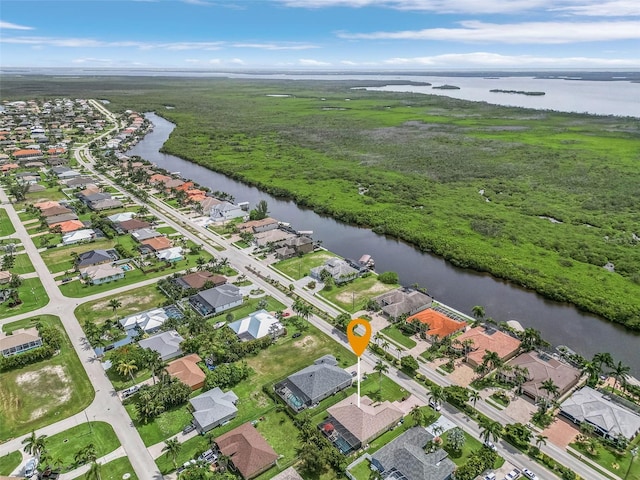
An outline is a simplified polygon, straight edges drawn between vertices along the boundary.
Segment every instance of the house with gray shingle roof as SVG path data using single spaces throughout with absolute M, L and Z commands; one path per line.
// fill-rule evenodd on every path
M 378 296 L 373 299 L 381 308 L 384 314 L 390 319 L 396 321 L 401 315 L 413 315 L 431 306 L 433 300 L 429 296 L 416 290 L 405 288 L 395 289 Z
M 562 403 L 560 407 L 560 414 L 576 424 L 588 423 L 594 427 L 596 433 L 606 438 L 614 440 L 620 435 L 630 440 L 640 433 L 640 415 L 627 409 L 613 401 L 607 396 L 589 387 L 584 387 Z
M 202 291 L 197 294 L 190 297 L 189 302 L 194 310 L 203 316 L 207 316 L 220 313 L 242 304 L 243 298 L 239 288 L 231 284 L 224 284 L 219 286 Z
M 119 258 L 115 250 L 110 250 L 96 249 L 85 252 L 79 254 L 77 258 L 76 268 L 89 267 L 87 266 L 97 265 L 114 262 Z
M 178 356 L 183 353 L 179 345 L 185 340 L 174 330 L 170 330 L 142 340 L 138 343 L 140 347 L 149 349 L 158 352 L 162 360 L 167 360 Z
M 350 266 L 349 263 L 344 260 L 337 258 L 331 258 L 326 260 L 324 265 L 312 268 L 310 271 L 310 276 L 317 280 L 322 280 L 322 272 L 325 270 L 332 276 L 336 284 L 340 284 L 345 283 L 354 279 L 359 276 L 359 271 Z
M 331 355 L 325 355 L 317 360 L 311 365 L 293 374 L 274 386 L 276 392 L 293 410 L 297 412 L 309 407 L 338 392 L 352 386 L 352 376 L 343 369 L 337 366 L 339 362 Z
M 218 386 L 189 400 L 193 410 L 194 421 L 197 429 L 200 433 L 204 433 L 234 418 L 237 413 L 236 403 L 238 399 L 237 395 L 231 390 L 223 392 Z
M 423 428 L 419 427 L 413 427 L 405 432 L 372 455 L 371 464 L 387 479 L 418 480 L 448 480 L 457 466 L 448 458 L 448 454 L 443 449 L 438 449 L 430 453 L 425 453 L 424 446 L 434 437 Z

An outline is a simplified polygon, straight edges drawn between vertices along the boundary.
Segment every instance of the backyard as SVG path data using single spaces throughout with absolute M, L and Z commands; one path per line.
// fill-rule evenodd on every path
M 296 280 L 308 275 L 309 275 L 310 269 L 324 264 L 326 260 L 336 257 L 338 255 L 326 250 L 322 250 L 306 254 L 301 257 L 295 257 L 272 264 L 273 268 Z
M 282 311 L 285 310 L 286 306 L 271 296 L 266 295 L 258 298 L 251 298 L 244 301 L 242 305 L 214 316 L 209 319 L 210 322 L 216 323 L 229 314 L 232 314 L 234 319 L 237 320 L 241 319 L 258 310 L 258 305 L 262 300 L 266 300 L 267 304 L 265 310 L 272 312 Z
M 360 277 L 342 286 L 335 286 L 329 291 L 320 290 L 319 295 L 340 307 L 350 313 L 354 313 L 365 308 L 368 300 L 381 294 L 399 287 L 399 285 L 393 285 L 385 284 L 379 281 L 377 275 L 370 275 L 365 277 Z
M 72 253 L 80 254 L 89 251 L 99 249 L 108 249 L 113 248 L 115 241 L 107 239 L 100 239 L 92 242 L 53 248 L 41 252 L 41 257 L 51 273 L 63 272 L 64 271 L 73 270 L 74 266 Z
M 28 327 L 36 324 L 38 320 L 55 325 L 63 334 L 63 345 L 59 354 L 49 359 L 32 364 L 19 369 L 3 372 L 0 376 L 0 442 L 24 434 L 68 417 L 80 411 L 90 404 L 94 396 L 93 389 L 79 359 L 58 318 L 48 314 L 4 325 L 3 330 L 7 332 L 20 328 Z

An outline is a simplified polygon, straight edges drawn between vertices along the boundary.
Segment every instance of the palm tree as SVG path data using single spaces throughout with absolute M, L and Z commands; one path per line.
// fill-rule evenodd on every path
M 95 462 L 92 462 L 89 469 L 85 475 L 84 479 L 89 480 L 101 480 L 101 463 L 100 465 L 97 461 L 93 461 Z
M 614 368 L 614 362 L 613 358 L 611 354 L 607 352 L 602 352 L 594 355 L 592 360 L 598 367 L 598 377 L 603 373 L 603 366 L 607 366 L 609 368 Z
M 118 299 L 114 298 L 108 302 L 108 305 L 112 310 L 115 315 L 116 310 L 122 306 L 122 304 Z
M 146 366 L 151 370 L 154 386 L 156 382 L 156 376 L 160 376 L 161 372 L 167 367 L 167 363 L 162 360 L 159 353 L 155 351 L 150 350 L 146 350 L 147 354 L 145 356 Z
M 90 462 L 96 462 L 97 456 L 95 445 L 93 443 L 89 443 L 89 444 L 82 448 L 77 452 L 75 456 L 75 460 L 78 464 Z
M 481 397 L 478 391 L 474 390 L 471 390 L 469 394 L 469 398 L 475 408 L 477 402 Z
M 442 386 L 436 385 L 434 385 L 431 389 L 429 396 L 429 399 L 436 404 L 440 405 L 442 402 L 446 401 L 446 393 Z
M 475 342 L 474 342 L 473 338 L 466 338 L 468 339 L 464 339 L 461 343 L 463 348 L 463 350 L 465 357 L 465 362 L 468 363 L 468 356 L 471 351 L 473 348 Z
M 495 421 L 489 421 L 483 425 L 483 427 L 480 433 L 480 437 L 482 438 L 485 443 L 492 439 L 496 442 L 503 430 L 502 426 L 499 422 Z
M 30 436 L 22 440 L 22 444 L 25 445 L 24 452 L 39 457 L 46 449 L 45 441 L 48 436 L 44 435 L 36 436 L 35 431 L 32 431 Z
M 543 381 L 540 388 L 547 391 L 549 395 L 549 397 L 551 397 L 555 398 L 559 392 L 559 387 L 554 383 L 552 379 L 548 379 L 544 381 Z
M 385 339 L 384 338 L 382 342 L 380 345 L 382 349 L 386 352 L 390 347 L 391 346 L 389 342 Z
M 138 366 L 134 362 L 130 362 L 122 361 L 116 367 L 119 374 L 123 376 L 130 375 L 133 383 L 136 383 L 132 373 L 138 370 Z
M 484 319 L 485 315 L 485 310 L 483 306 L 477 305 L 472 308 L 472 313 L 474 317 L 478 320 L 480 320 Z
M 422 409 L 417 405 L 416 405 L 411 409 L 410 413 L 414 421 L 415 425 L 419 426 L 423 426 L 426 420 L 425 415 Z
M 548 437 L 541 434 L 537 434 L 535 438 L 535 442 L 537 447 L 540 448 L 541 445 L 546 445 L 547 443 L 546 441 Z
M 390 372 L 389 371 L 389 366 L 385 363 L 380 360 L 379 359 L 374 367 L 374 369 L 379 375 L 379 387 L 381 391 L 382 374 Z
M 482 358 L 483 363 L 488 369 L 490 371 L 499 367 L 502 363 L 501 359 L 497 352 L 489 351 L 488 349 Z
M 165 443 L 165 445 L 162 449 L 163 452 L 166 452 L 167 457 L 171 458 L 172 462 L 173 462 L 174 468 L 177 468 L 177 458 L 180 451 L 181 451 L 182 445 L 177 438 L 168 439 Z
M 629 376 L 630 366 L 624 365 L 620 360 L 613 368 L 612 374 L 615 379 L 614 387 L 611 388 L 613 393 L 613 389 L 617 389 L 618 383 L 625 386 L 626 381 Z
M 540 331 L 532 328 L 526 328 L 520 335 L 521 343 L 523 350 L 529 351 L 533 349 L 538 346 L 549 345 L 542 337 Z

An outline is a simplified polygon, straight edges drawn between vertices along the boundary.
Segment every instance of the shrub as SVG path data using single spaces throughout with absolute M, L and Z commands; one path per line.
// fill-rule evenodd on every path
M 392 271 L 388 271 L 383 273 L 382 273 L 378 276 L 378 280 L 383 283 L 388 284 L 394 285 L 399 283 L 399 278 L 397 273 Z

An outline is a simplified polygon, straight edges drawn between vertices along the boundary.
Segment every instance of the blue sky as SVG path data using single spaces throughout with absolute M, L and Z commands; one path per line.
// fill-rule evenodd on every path
M 117 0 L 47 0 L 2 0 L 0 11 L 0 63 L 6 67 L 93 67 L 202 69 L 225 70 L 260 69 L 376 70 L 449 69 L 611 68 L 640 69 L 640 0 Z

